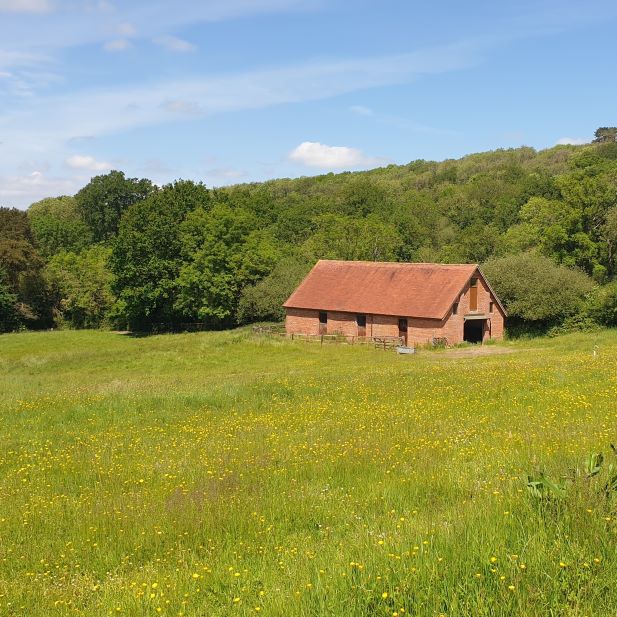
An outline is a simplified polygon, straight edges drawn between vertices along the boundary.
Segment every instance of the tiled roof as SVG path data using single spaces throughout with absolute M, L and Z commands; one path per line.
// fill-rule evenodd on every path
M 349 312 L 440 319 L 444 318 L 470 278 L 478 269 L 477 264 L 453 265 L 449 264 L 397 263 L 320 260 L 286 302 L 284 307 Z

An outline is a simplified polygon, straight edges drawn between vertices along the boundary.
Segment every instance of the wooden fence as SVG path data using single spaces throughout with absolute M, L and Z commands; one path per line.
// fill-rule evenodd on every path
M 294 341 L 311 343 L 328 344 L 371 345 L 377 348 L 386 350 L 405 345 L 402 337 L 392 336 L 381 336 L 377 337 L 369 336 L 349 336 L 341 333 L 306 335 L 308 334 L 286 333 L 284 325 L 276 325 L 272 326 L 254 326 L 253 331 L 259 335 L 278 337 Z

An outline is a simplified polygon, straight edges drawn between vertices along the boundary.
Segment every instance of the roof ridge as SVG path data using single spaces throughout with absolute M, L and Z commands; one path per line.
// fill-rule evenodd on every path
M 479 267 L 479 264 L 475 263 L 458 263 L 454 264 L 446 263 L 447 264 L 432 262 L 395 262 L 391 261 L 387 262 L 380 261 L 358 260 L 348 260 L 326 259 L 319 259 L 317 263 L 323 262 L 327 263 L 350 264 L 364 264 L 374 266 L 420 266 L 453 267 Z

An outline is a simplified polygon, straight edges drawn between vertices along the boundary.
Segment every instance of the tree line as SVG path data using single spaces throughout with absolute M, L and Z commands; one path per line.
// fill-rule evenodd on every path
M 75 195 L 42 199 L 24 211 L 0 207 L 0 331 L 24 328 L 119 328 L 143 331 L 180 329 L 185 323 L 198 323 L 211 330 L 283 317 L 281 304 L 318 258 L 362 260 L 480 263 L 508 309 L 511 329 L 543 331 L 617 324 L 617 129 L 603 126 L 589 146 L 559 146 L 538 152 L 528 147 L 475 154 L 441 163 L 420 160 L 364 172 L 332 174 L 211 189 L 198 182 L 182 180 L 157 188 L 149 179 L 128 178 L 119 170 L 95 177 Z

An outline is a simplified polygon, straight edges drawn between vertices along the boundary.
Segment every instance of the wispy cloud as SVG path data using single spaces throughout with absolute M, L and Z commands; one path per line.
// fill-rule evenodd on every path
M 557 140 L 556 145 L 581 145 L 589 143 L 589 139 L 581 138 L 563 137 Z
M 127 39 L 115 39 L 104 43 L 103 47 L 105 51 L 110 52 L 122 52 L 127 50 L 132 47 L 132 43 Z
M 384 159 L 368 156 L 358 149 L 344 146 L 331 146 L 317 142 L 311 142 L 307 141 L 300 144 L 290 152 L 289 157 L 291 161 L 307 166 L 322 169 L 333 170 L 375 166 L 386 161 Z
M 73 194 L 83 185 L 85 177 L 68 177 L 49 175 L 46 171 L 34 170 L 21 174 L 0 174 L 0 205 L 17 203 L 25 205 L 43 197 L 54 195 Z
M 7 13 L 47 13 L 51 11 L 53 7 L 49 0 L 0 0 L 0 13 L 4 12 Z
M 349 110 L 353 113 L 357 115 L 364 116 L 369 116 L 373 115 L 373 110 L 370 108 L 360 105 L 352 105 L 354 106 L 350 106 Z
M 113 167 L 112 164 L 104 161 L 100 161 L 89 155 L 76 155 L 71 156 L 66 159 L 66 163 L 70 168 L 75 169 L 91 171 L 108 171 Z
M 392 84 L 408 83 L 424 75 L 464 69 L 480 61 L 480 51 L 475 45 L 463 43 L 397 55 L 327 62 L 316 62 L 228 75 L 197 75 L 191 79 L 162 81 L 133 87 L 75 92 L 52 96 L 41 95 L 28 98 L 26 102 L 0 115 L 0 133 L 5 144 L 0 149 L 0 165 L 11 166 L 16 159 L 27 160 L 37 152 L 56 159 L 71 156 L 68 140 L 76 136 L 99 137 L 142 127 L 195 117 L 323 99 L 361 90 Z M 346 164 L 360 164 L 360 159 L 349 153 Z M 72 165 L 78 169 L 85 169 L 89 166 L 83 163 L 83 167 Z
M 167 100 L 161 104 L 161 109 L 174 114 L 187 115 L 191 116 L 202 115 L 204 111 L 199 104 L 193 101 L 179 99 Z
M 117 30 L 119 36 L 124 37 L 131 37 L 137 35 L 137 30 L 134 25 L 128 22 L 123 22 L 118 25 Z
M 247 176 L 246 172 L 239 169 L 227 167 L 220 168 L 216 168 L 205 170 L 205 177 L 214 181 L 219 181 L 228 182 L 241 180 Z
M 177 37 L 169 35 L 154 37 L 153 42 L 157 45 L 164 48 L 169 51 L 179 53 L 185 53 L 194 51 L 197 49 L 195 45 L 189 42 Z

